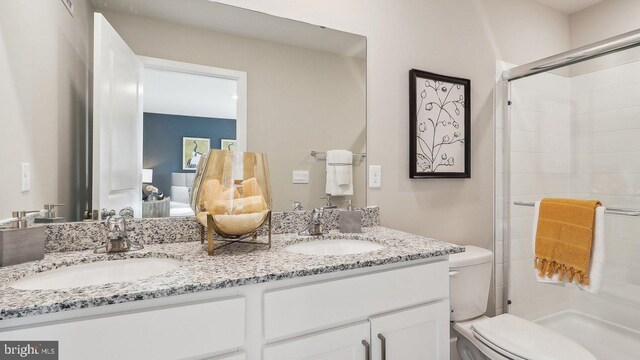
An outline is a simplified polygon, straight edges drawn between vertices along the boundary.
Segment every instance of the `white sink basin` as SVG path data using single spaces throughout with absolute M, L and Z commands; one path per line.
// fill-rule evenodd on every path
M 347 255 L 358 254 L 376 251 L 385 248 L 381 245 L 373 242 L 363 240 L 343 239 L 324 239 L 298 243 L 285 247 L 285 250 L 289 252 L 310 255 L 324 256 L 329 255 Z
M 52 290 L 105 284 L 109 283 L 134 281 L 161 274 L 175 269 L 179 267 L 180 262 L 173 259 L 147 258 L 130 259 L 92 262 L 92 263 L 75 265 L 56 269 L 28 276 L 15 282 L 11 287 L 23 290 Z

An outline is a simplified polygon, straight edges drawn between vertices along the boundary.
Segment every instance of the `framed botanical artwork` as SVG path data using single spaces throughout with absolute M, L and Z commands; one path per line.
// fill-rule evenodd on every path
M 221 139 L 221 143 L 220 147 L 222 150 L 235 151 L 236 151 L 236 146 L 237 140 L 233 139 Z
M 183 170 L 190 170 L 195 171 L 202 156 L 208 152 L 210 148 L 210 138 L 183 137 L 183 145 L 182 166 Z
M 470 178 L 471 159 L 470 155 L 470 138 L 471 132 L 470 119 L 471 115 L 470 100 L 470 80 L 440 75 L 413 69 L 409 72 L 410 98 L 410 178 L 416 179 L 427 178 Z

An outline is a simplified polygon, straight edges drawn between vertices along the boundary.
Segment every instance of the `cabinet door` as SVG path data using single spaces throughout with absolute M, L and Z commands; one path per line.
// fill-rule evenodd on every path
M 227 351 L 234 351 L 244 346 L 245 332 L 245 298 L 232 299 L 165 308 L 86 319 L 0 332 L 0 340 L 19 340 L 30 339 L 59 341 L 60 358 L 66 360 L 137 360 L 141 359 L 168 360 L 191 358 L 201 359 L 204 354 L 221 353 Z
M 370 331 L 369 323 L 366 322 L 350 326 L 327 331 L 302 337 L 296 339 L 274 344 L 267 347 L 264 352 L 264 360 L 365 360 L 367 354 L 366 347 L 369 343 Z M 366 345 L 362 343 L 366 340 Z
M 372 360 L 449 360 L 449 303 L 447 299 L 437 302 L 377 317 L 371 319 Z

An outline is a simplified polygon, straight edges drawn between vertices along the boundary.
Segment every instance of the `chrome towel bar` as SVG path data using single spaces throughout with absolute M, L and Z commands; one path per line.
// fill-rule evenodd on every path
M 311 156 L 314 157 L 319 160 L 325 160 L 326 158 L 326 152 L 321 152 L 312 150 L 311 152 Z M 366 153 L 353 153 L 352 155 L 355 157 L 359 157 L 363 159 L 366 158 Z
M 606 208 L 605 213 L 620 215 L 629 216 L 640 216 L 640 209 L 635 209 L 613 208 Z M 535 202 L 516 201 L 512 204 L 519 206 L 535 207 Z

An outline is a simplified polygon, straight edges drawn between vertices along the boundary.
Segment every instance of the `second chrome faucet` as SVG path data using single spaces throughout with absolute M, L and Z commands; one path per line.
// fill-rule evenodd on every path
M 316 236 L 324 234 L 324 208 L 316 208 L 312 210 L 310 222 L 307 227 L 303 231 L 299 232 L 299 235 L 304 236 Z
M 128 216 L 118 216 L 114 215 L 108 217 L 105 221 L 105 225 L 107 228 L 107 237 L 105 245 L 97 248 L 94 252 L 99 253 L 113 253 L 124 252 L 143 249 L 143 245 L 129 239 L 129 236 L 127 232 L 127 220 Z

